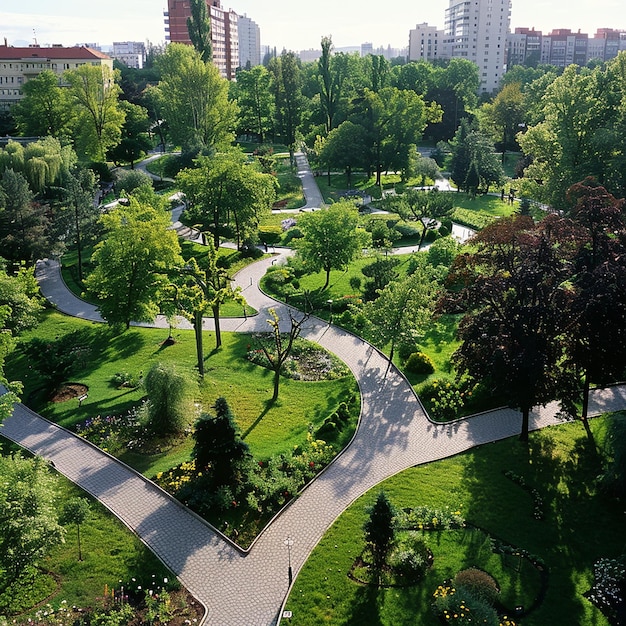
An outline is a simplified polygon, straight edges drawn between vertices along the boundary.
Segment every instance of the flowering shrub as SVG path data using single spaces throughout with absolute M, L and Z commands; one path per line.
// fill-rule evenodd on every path
M 76 433 L 102 449 L 113 454 L 120 452 L 126 449 L 132 450 L 139 449 L 145 444 L 147 437 L 145 429 L 140 422 L 137 409 L 132 409 L 124 415 L 100 416 L 89 418 L 76 426 Z
M 620 559 L 612 559 L 604 558 L 597 561 L 594 565 L 594 584 L 588 595 L 589 600 L 602 611 L 605 615 L 611 619 L 615 619 L 620 608 L 624 610 L 626 603 L 626 565 L 624 557 Z
M 196 473 L 195 466 L 195 460 L 182 463 L 166 472 L 159 472 L 154 479 L 155 483 L 170 494 L 177 495 L 182 488 L 190 484 L 193 480 L 202 475 Z
M 426 570 L 430 566 L 432 559 L 432 554 L 423 538 L 414 532 L 409 532 L 402 536 L 397 537 L 397 542 L 388 559 L 389 566 L 397 577 L 404 580 L 409 583 L 416 582 L 422 579 Z
M 446 530 L 454 528 L 461 528 L 465 526 L 465 521 L 461 513 L 461 505 L 457 508 L 445 506 L 443 509 L 426 506 L 419 506 L 411 509 L 406 509 L 398 513 L 396 520 L 396 525 L 401 528 L 409 528 L 421 530 Z
M 408 358 L 405 366 L 408 371 L 417 374 L 423 374 L 427 375 L 434 372 L 434 366 L 432 361 L 428 355 L 422 352 L 413 352 Z
M 484 624 L 488 626 L 501 626 L 501 622 L 495 609 L 476 596 L 470 591 L 460 586 L 456 587 L 445 584 L 439 586 L 434 593 L 433 611 L 448 623 L 456 625 L 467 625 Z
M 346 365 L 332 354 L 312 343 L 303 339 L 298 339 L 294 342 L 292 350 L 283 367 L 281 374 L 289 378 L 297 380 L 310 381 L 332 380 L 346 376 L 349 371 Z M 254 364 L 271 369 L 269 361 L 261 348 L 247 350 L 246 358 Z
M 431 412 L 434 419 L 440 421 L 449 421 L 458 417 L 464 405 L 464 401 L 462 392 L 454 382 L 442 380 L 433 382 L 434 394 L 431 403 Z

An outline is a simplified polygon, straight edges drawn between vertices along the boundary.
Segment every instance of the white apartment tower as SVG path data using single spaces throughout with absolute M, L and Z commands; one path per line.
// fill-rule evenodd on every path
M 260 28 L 254 21 L 245 15 L 238 17 L 239 62 L 244 69 L 248 64 L 252 67 L 260 65 L 262 60 L 261 57 Z
M 491 93 L 498 88 L 500 80 L 506 69 L 506 42 L 510 24 L 511 0 L 451 0 L 445 16 L 445 33 L 451 44 L 451 56 L 465 58 L 475 63 L 479 69 L 480 84 L 479 93 Z
M 426 23 L 416 25 L 415 29 L 410 30 L 409 35 L 409 52 L 408 57 L 409 61 L 432 61 L 436 59 L 449 58 L 450 54 L 449 46 L 446 43 L 445 31 L 439 29 Z

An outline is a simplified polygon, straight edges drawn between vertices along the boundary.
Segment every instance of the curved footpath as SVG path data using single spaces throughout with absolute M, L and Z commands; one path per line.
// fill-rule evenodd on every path
M 248 553 L 244 553 L 209 526 L 143 477 L 82 439 L 44 419 L 20 404 L 2 427 L 2 434 L 54 463 L 56 469 L 96 497 L 135 532 L 177 575 L 183 584 L 209 609 L 205 624 L 220 626 L 269 626 L 277 623 L 282 605 L 289 589 L 287 537 L 291 538 L 291 563 L 295 576 L 326 530 L 348 505 L 376 484 L 408 467 L 444 458 L 481 444 L 518 434 L 521 422 L 520 412 L 508 409 L 493 411 L 448 425 L 436 425 L 429 421 L 411 386 L 394 366 L 387 371 L 387 359 L 366 342 L 317 318 L 308 319 L 301 335 L 327 348 L 346 362 L 359 382 L 362 403 L 360 425 L 350 446 L 316 479 L 261 534 Z M 245 268 L 235 277 L 250 305 L 260 312 L 252 318 L 220 320 L 223 330 L 243 332 L 267 330 L 268 308 L 273 306 L 282 320 L 288 321 L 288 307 L 271 300 L 258 289 L 258 282 L 275 259 L 265 259 Z M 95 321 L 102 321 L 95 308 L 70 294 L 63 283 L 57 262 L 40 263 L 37 274 L 43 293 L 63 312 Z M 596 414 L 626 407 L 626 387 L 616 387 L 592 393 L 589 412 Z M 532 430 L 557 423 L 555 404 L 536 411 L 531 416 Z M 212 320 L 205 320 L 205 328 L 213 328 Z M 166 320 L 158 319 L 158 326 L 167 326 Z

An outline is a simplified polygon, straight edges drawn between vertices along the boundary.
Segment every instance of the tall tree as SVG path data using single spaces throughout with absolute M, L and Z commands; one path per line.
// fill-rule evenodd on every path
M 119 143 L 107 152 L 109 156 L 114 162 L 129 162 L 133 170 L 135 161 L 142 157 L 152 146 L 148 132 L 150 125 L 147 109 L 142 106 L 125 101 L 120 101 L 120 107 L 126 117 L 121 129 L 121 138 Z
M 619 155 L 624 155 L 624 150 L 615 144 L 615 129 L 621 127 L 623 103 L 626 99 L 626 79 L 620 80 L 620 59 L 626 61 L 626 54 L 623 53 L 606 67 L 598 67 L 591 71 L 582 71 L 574 65 L 565 68 L 564 73 L 548 84 L 537 104 L 538 121 L 517 138 L 525 154 L 532 157 L 532 162 L 525 170 L 522 188 L 526 195 L 560 209 L 567 209 L 567 188 L 588 176 L 593 176 L 610 191 L 621 196 L 624 192 L 622 175 L 618 170 Z
M 276 178 L 271 175 L 258 172 L 253 165 L 248 164 L 241 150 L 232 150 L 197 159 L 197 168 L 182 170 L 176 179 L 186 196 L 187 206 L 184 215 L 186 222 L 193 226 L 198 225 L 203 232 L 209 232 L 213 237 L 215 249 L 219 248 L 221 236 L 229 233 L 224 230 L 225 225 L 236 235 L 238 247 L 255 231 L 262 215 L 269 212 L 275 199 Z
M 333 46 L 331 37 L 323 37 L 321 41 L 322 54 L 318 62 L 318 66 L 320 97 L 320 102 L 325 121 L 326 133 L 330 133 L 330 131 L 337 127 L 336 120 L 344 89 L 344 84 L 347 78 L 347 74 L 348 66 L 343 55 L 337 56 L 333 54 Z
M 42 458 L 26 459 L 16 456 L 0 456 L 0 474 L 4 478 L 0 483 L 0 568 L 3 572 L 2 579 L 4 583 L 14 583 L 30 567 L 35 565 L 55 546 L 64 541 L 64 528 L 58 523 L 55 507 L 55 478 L 51 473 L 46 462 Z
M 31 269 L 22 264 L 16 274 L 8 273 L 4 260 L 0 258 L 0 384 L 4 385 L 9 392 L 0 396 L 0 424 L 12 411 L 14 402 L 18 400 L 17 394 L 21 392 L 21 384 L 16 382 L 9 382 L 4 375 L 4 363 L 6 358 L 15 346 L 16 337 L 23 331 L 34 327 L 38 322 L 38 316 L 43 307 L 40 302 L 38 284 Z
M 366 148 L 367 135 L 364 127 L 347 120 L 329 132 L 328 136 L 321 144 L 318 155 L 318 160 L 327 167 L 329 185 L 330 183 L 330 173 L 333 168 L 345 169 L 348 187 L 351 189 L 352 169 L 366 163 L 363 158 Z
M 454 354 L 454 361 L 458 371 L 486 384 L 499 396 L 507 399 L 512 407 L 520 407 L 522 414 L 521 441 L 528 441 L 530 411 L 532 407 L 556 399 L 559 393 L 561 364 L 563 353 L 562 336 L 569 292 L 562 287 L 572 271 L 568 248 L 558 244 L 572 237 L 572 229 L 554 215 L 535 227 L 530 217 L 522 216 L 501 219 L 484 229 L 473 240 L 475 252 L 458 257 L 457 273 L 467 281 L 467 287 L 460 293 L 468 312 L 459 325 L 460 346 Z
M 57 75 L 50 70 L 45 70 L 36 76 L 28 80 L 22 87 L 23 98 L 13 108 L 12 113 L 16 121 L 18 130 L 22 136 L 39 137 L 50 136 L 61 137 L 70 135 L 70 128 L 73 111 L 69 105 L 67 91 L 60 87 Z
M 260 142 L 263 142 L 273 126 L 274 102 L 272 97 L 271 86 L 272 76 L 264 66 L 255 66 L 248 70 L 242 70 L 237 73 L 237 80 L 231 83 L 231 92 L 238 104 L 240 111 L 238 122 L 239 132 L 246 134 L 255 134 Z
M 132 196 L 127 207 L 121 206 L 102 216 L 101 220 L 106 234 L 104 240 L 97 245 L 92 257 L 95 268 L 85 281 L 86 288 L 98 298 L 100 313 L 112 325 L 123 325 L 128 329 L 132 321 L 151 322 L 159 311 L 159 304 L 169 283 L 166 276 L 173 268 L 181 266 L 180 246 L 175 232 L 169 228 L 171 223 L 169 213 L 140 202 Z
M 575 373 L 581 372 L 574 382 L 576 389 L 568 389 L 568 396 L 563 399 L 566 408 L 573 415 L 577 414 L 576 401 L 578 397 L 579 381 L 582 377 L 582 403 L 581 418 L 588 434 L 592 438 L 587 418 L 590 384 L 605 384 L 620 380 L 626 370 L 626 220 L 624 216 L 625 200 L 617 200 L 600 185 L 590 178 L 569 188 L 568 198 L 573 205 L 572 217 L 577 227 L 579 246 L 575 260 L 575 271 L 571 283 L 574 293 L 568 311 L 569 323 L 566 335 L 568 360 Z
M 48 218 L 44 207 L 33 201 L 33 195 L 25 178 L 22 174 L 11 169 L 7 169 L 2 175 L 0 182 L 0 247 L 3 257 L 14 263 L 21 261 L 33 262 L 38 258 L 46 255 L 49 250 L 49 242 L 47 236 Z
M 206 0 L 190 0 L 190 9 L 191 15 L 187 19 L 187 30 L 192 44 L 204 62 L 209 64 L 212 60 L 211 23 Z
M 305 214 L 299 219 L 299 225 L 303 233 L 303 238 L 298 241 L 298 254 L 302 259 L 307 272 L 317 272 L 321 270 L 325 271 L 325 282 L 321 290 L 327 289 L 330 279 L 330 270 L 335 269 L 342 269 L 355 258 L 360 255 L 367 241 L 367 234 L 362 230 L 358 228 L 358 214 L 356 208 L 351 202 L 342 201 L 332 205 L 326 209 Z
M 416 340 L 425 325 L 431 318 L 437 284 L 432 273 L 427 266 L 404 278 L 391 282 L 380 291 L 377 299 L 364 305 L 362 311 L 367 320 L 366 335 L 378 348 L 383 349 L 390 344 L 389 365 L 393 360 L 397 345 L 415 345 Z
M 440 221 L 451 214 L 454 204 L 454 199 L 450 194 L 433 189 L 429 191 L 419 190 L 408 190 L 402 197 L 396 206 L 398 213 L 405 219 L 409 219 L 419 221 L 422 226 L 422 232 L 418 246 L 418 251 L 421 250 L 429 230 L 434 230 L 440 225 Z
M 73 70 L 67 70 L 64 74 L 64 78 L 69 84 L 69 97 L 76 112 L 74 123 L 74 134 L 78 153 L 95 161 L 104 161 L 108 150 L 119 143 L 121 136 L 121 129 L 126 115 L 120 106 L 119 97 L 121 90 L 116 81 L 119 74 L 109 69 L 106 65 L 101 66 L 83 65 Z
M 228 81 L 220 77 L 217 67 L 211 63 L 205 63 L 195 49 L 184 44 L 173 43 L 167 46 L 166 52 L 157 60 L 157 66 L 161 73 L 161 80 L 154 90 L 162 115 L 167 122 L 171 140 L 189 153 L 196 153 L 201 150 L 218 148 L 231 144 L 237 113 L 237 104 L 228 101 Z

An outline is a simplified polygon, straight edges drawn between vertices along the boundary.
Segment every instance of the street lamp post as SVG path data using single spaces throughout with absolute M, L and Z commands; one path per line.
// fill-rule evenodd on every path
M 329 325 L 332 324 L 332 311 L 333 299 L 329 299 L 328 298 L 327 303 L 329 306 L 330 313 L 329 316 Z
M 289 586 L 291 586 L 293 579 L 291 560 L 291 546 L 293 545 L 293 541 L 289 535 L 283 543 L 287 546 L 288 552 L 288 576 Z

